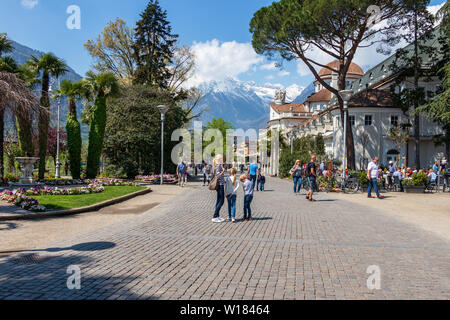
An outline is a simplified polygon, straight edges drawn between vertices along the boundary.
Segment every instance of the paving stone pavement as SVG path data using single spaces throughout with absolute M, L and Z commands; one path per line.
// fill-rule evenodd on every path
M 256 193 L 252 206 L 254 221 L 248 222 L 212 224 L 211 220 L 216 194 L 203 187 L 191 187 L 176 199 L 165 203 L 139 216 L 60 242 L 28 252 L 35 254 L 35 261 L 21 261 L 19 255 L 0 259 L 0 299 L 190 299 L 194 300 L 211 299 L 408 299 L 450 299 L 450 242 L 436 235 L 400 221 L 374 209 L 337 199 L 331 194 L 319 194 L 316 203 L 308 202 L 304 196 L 291 195 L 291 183 L 269 177 L 265 193 Z M 66 287 L 69 275 L 66 269 L 71 265 L 78 265 L 81 271 L 81 290 L 70 290 Z M 381 290 L 369 290 L 367 268 L 373 265 L 379 266 L 381 273 Z M 237 204 L 239 219 L 242 215 L 243 197 L 240 192 Z M 221 213 L 222 218 L 227 215 L 225 205 Z

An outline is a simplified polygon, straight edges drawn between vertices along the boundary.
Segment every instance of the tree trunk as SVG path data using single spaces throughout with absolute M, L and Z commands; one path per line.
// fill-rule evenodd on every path
M 414 107 L 415 111 L 419 106 L 418 96 L 419 88 L 419 83 L 418 85 L 419 77 L 419 73 L 418 42 L 418 38 L 417 11 L 415 11 L 414 16 L 414 25 L 415 23 L 414 30 L 415 34 L 414 43 L 414 90 L 415 92 Z M 418 170 L 421 168 L 420 157 L 420 116 L 418 113 L 414 118 L 414 128 L 415 150 L 415 158 L 416 166 Z
M 447 161 L 450 160 L 450 124 L 446 129 L 446 157 Z
M 345 141 L 347 153 L 346 155 L 347 159 L 347 167 L 351 170 L 356 170 L 356 160 L 354 142 L 353 132 L 351 124 L 349 120 L 349 110 L 347 107 L 347 111 L 348 112 L 344 113 L 344 107 L 342 99 L 338 99 L 340 105 L 343 130 L 344 130 L 344 115 L 346 118 L 346 124 L 347 122 L 346 131 L 346 141 Z M 346 89 L 346 73 L 342 73 L 338 78 L 338 90 L 340 91 Z M 344 65 L 345 64 L 341 63 L 340 70 L 344 70 Z
M 349 114 L 347 111 L 347 133 L 346 138 L 347 150 L 348 168 L 351 170 L 356 170 L 356 158 L 354 140 L 353 132 L 351 124 L 349 118 Z
M 39 166 L 39 179 L 45 179 L 46 163 L 46 159 L 48 138 L 49 116 L 50 107 L 49 94 L 49 73 L 46 71 L 44 71 L 42 79 L 42 89 L 40 101 L 40 105 L 42 106 L 43 110 L 39 110 Z
M 5 173 L 4 170 L 4 120 L 5 108 L 2 106 L 0 106 L 0 149 L 1 147 L 0 154 L 0 173 L 3 183 L 4 173 Z
M 17 132 L 21 154 L 24 156 L 34 156 L 34 151 L 32 131 L 32 119 L 29 112 L 24 111 L 17 114 L 16 116 L 17 128 Z
M 76 118 L 77 114 L 76 107 L 76 103 L 74 99 L 70 98 L 72 99 L 69 99 L 69 114 L 75 116 Z

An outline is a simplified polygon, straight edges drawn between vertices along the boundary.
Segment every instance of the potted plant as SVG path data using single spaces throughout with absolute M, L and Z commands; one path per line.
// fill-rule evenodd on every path
M 425 188 L 428 182 L 428 176 L 423 172 L 412 174 L 411 179 L 407 179 L 403 181 L 404 189 L 405 193 L 423 193 L 425 192 Z

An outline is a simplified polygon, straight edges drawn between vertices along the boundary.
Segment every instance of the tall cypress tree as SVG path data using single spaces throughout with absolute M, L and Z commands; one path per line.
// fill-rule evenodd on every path
M 167 84 L 170 77 L 170 72 L 167 67 L 172 61 L 174 50 L 174 46 L 179 35 L 172 34 L 172 29 L 167 18 L 167 12 L 160 7 L 158 0 L 150 0 L 145 10 L 141 15 L 141 19 L 137 23 L 135 35 L 134 53 L 137 64 L 137 69 L 134 80 L 135 84 L 143 84 L 156 87 L 167 88 Z

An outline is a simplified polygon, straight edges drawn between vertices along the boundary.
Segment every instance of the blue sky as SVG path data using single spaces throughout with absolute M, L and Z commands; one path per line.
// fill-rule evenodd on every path
M 301 63 L 292 62 L 284 64 L 284 70 L 275 69 L 264 57 L 257 56 L 251 48 L 251 35 L 249 31 L 249 23 L 253 15 L 259 8 L 270 4 L 273 0 L 230 0 L 226 1 L 208 0 L 160 0 L 161 6 L 167 10 L 174 32 L 180 35 L 179 42 L 192 46 L 198 57 L 198 73 L 195 79 L 196 83 L 228 77 L 233 77 L 245 81 L 251 80 L 261 84 L 266 82 L 277 83 L 287 86 L 294 84 L 305 86 L 312 82 L 312 77 Z M 70 66 L 82 75 L 90 68 L 91 60 L 83 46 L 86 41 L 95 38 L 109 21 L 119 17 L 125 20 L 132 27 L 139 18 L 139 14 L 146 8 L 147 0 L 133 0 L 129 1 L 117 0 L 2 0 L 0 6 L 0 32 L 5 32 L 14 40 L 22 44 L 41 51 L 52 52 L 66 60 Z M 68 5 L 78 5 L 81 10 L 81 30 L 70 30 L 66 28 L 66 21 L 69 16 L 66 12 Z M 372 54 L 374 50 L 361 53 L 357 60 L 365 69 L 381 61 L 383 57 L 374 58 Z M 432 0 L 431 5 L 442 4 L 445 0 Z

